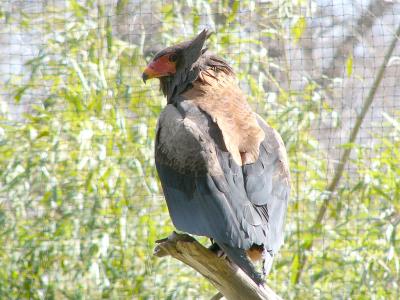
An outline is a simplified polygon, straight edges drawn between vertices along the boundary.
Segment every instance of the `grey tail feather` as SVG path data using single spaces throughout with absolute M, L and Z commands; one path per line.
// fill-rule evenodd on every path
M 235 264 L 241 269 L 258 285 L 262 285 L 264 282 L 264 280 L 261 274 L 257 272 L 254 266 L 247 256 L 245 250 L 238 248 L 234 248 L 223 243 L 219 243 L 217 242 L 221 249 L 222 249 L 229 259 L 229 260 Z

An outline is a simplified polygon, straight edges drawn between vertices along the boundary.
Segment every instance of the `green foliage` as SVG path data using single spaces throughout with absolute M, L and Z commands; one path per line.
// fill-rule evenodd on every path
M 296 43 L 299 40 L 303 34 L 305 29 L 306 29 L 306 18 L 302 16 L 300 16 L 294 24 L 291 30 L 293 36 Z
M 161 105 L 152 95 L 151 89 L 141 87 L 141 76 L 130 76 L 131 72 L 140 74 L 142 56 L 137 47 L 111 38 L 108 26 L 94 22 L 96 17 L 89 14 L 87 8 L 72 1 L 68 32 L 61 29 L 64 25 L 53 19 L 47 19 L 49 33 L 38 57 L 26 63 L 31 70 L 30 79 L 23 87 L 16 86 L 15 101 L 26 98 L 35 103 L 24 117 L 24 122 L 9 121 L 2 126 L 1 159 L 1 197 L 7 199 L 2 210 L 3 227 L 0 236 L 2 247 L 0 265 L 0 298 L 40 298 L 44 295 L 50 298 L 110 297 L 136 295 L 145 289 L 144 277 L 153 276 L 149 266 L 152 262 L 150 247 L 158 236 L 169 231 L 164 207 L 159 205 L 161 199 L 154 196 L 159 190 L 151 154 L 156 118 Z M 40 92 L 44 86 L 49 87 L 45 97 Z M 55 24 L 60 24 L 60 28 L 54 28 Z
M 146 86 L 140 81 L 144 63 L 141 45 L 126 43 L 114 35 L 111 21 L 104 8 L 93 1 L 70 1 L 66 10 L 51 8 L 39 25 L 44 32 L 43 44 L 37 56 L 26 63 L 29 80 L 21 85 L 22 78 L 12 78 L 6 88 L 13 93 L 15 102 L 29 107 L 21 120 L 13 118 L 4 99 L 0 99 L 0 252 L 0 299 L 173 299 L 210 298 L 215 291 L 213 287 L 188 268 L 172 260 L 152 258 L 152 251 L 156 239 L 164 237 L 173 231 L 155 173 L 153 158 L 153 142 L 157 117 L 164 103 L 155 83 Z M 398 116 L 387 116 L 389 135 L 376 147 L 354 147 L 357 155 L 330 207 L 326 223 L 317 230 L 311 229 L 318 209 L 326 195 L 327 175 L 330 171 L 323 148 L 313 134 L 315 123 L 325 117 L 336 120 L 338 114 L 323 98 L 323 89 L 309 77 L 302 90 L 294 91 L 290 85 L 291 78 L 287 58 L 281 61 L 268 57 L 265 40 L 283 45 L 300 39 L 307 25 L 300 6 L 288 1 L 272 2 L 258 8 L 253 1 L 176 1 L 157 7 L 165 23 L 160 33 L 163 45 L 179 41 L 185 37 L 175 31 L 183 27 L 189 36 L 198 31 L 203 17 L 200 12 L 218 11 L 211 20 L 218 34 L 211 37 L 210 47 L 225 57 L 232 64 L 251 103 L 284 138 L 290 156 L 293 190 L 288 216 L 286 245 L 277 259 L 267 283 L 286 299 L 306 298 L 396 299 L 399 295 L 399 267 L 398 226 L 400 222 L 400 131 Z M 295 284 L 294 275 L 299 268 L 300 258 L 311 240 L 316 240 L 300 283 Z M 243 7 L 253 7 L 258 17 L 245 29 L 240 12 Z M 22 27 L 37 26 L 33 15 L 24 17 Z M 125 10 L 130 1 L 117 2 L 116 11 L 118 15 Z M 346 62 L 349 77 L 353 68 L 352 58 Z M 235 33 L 248 30 L 245 40 Z M 372 161 L 367 160 L 369 150 L 375 153 Z M 188 5 L 193 8 L 187 16 Z M 289 30 L 285 24 L 294 24 Z
M 349 55 L 346 61 L 346 72 L 348 77 L 352 77 L 351 76 L 353 72 L 353 55 L 351 55 L 353 54 Z

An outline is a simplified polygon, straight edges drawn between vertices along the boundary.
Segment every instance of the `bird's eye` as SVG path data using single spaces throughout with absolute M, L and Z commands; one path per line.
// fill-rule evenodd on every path
M 177 54 L 174 53 L 169 56 L 169 61 L 172 62 L 176 62 L 178 58 Z

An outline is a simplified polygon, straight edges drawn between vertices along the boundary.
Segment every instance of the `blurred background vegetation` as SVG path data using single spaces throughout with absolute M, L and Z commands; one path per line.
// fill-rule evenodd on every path
M 191 37 L 204 27 L 210 27 L 215 33 L 208 42 L 210 50 L 225 58 L 235 69 L 241 86 L 247 93 L 253 107 L 282 134 L 290 156 L 293 189 L 286 226 L 286 244 L 277 258 L 267 282 L 284 299 L 399 299 L 400 148 L 399 59 L 400 49 L 398 45 L 386 69 L 385 74 L 354 143 L 348 144 L 349 135 L 400 21 L 400 5 L 394 1 L 309 1 L 195 0 L 191 1 L 81 0 L 19 1 L 3 0 L 0 6 L 0 299 L 208 299 L 216 292 L 212 286 L 188 268 L 171 259 L 157 259 L 152 256 L 155 240 L 167 236 L 173 229 L 164 202 L 153 162 L 153 142 L 157 117 L 165 103 L 156 81 L 146 86 L 141 82 L 142 70 L 153 53 L 163 47 Z M 351 147 L 352 151 L 339 185 L 335 189 L 321 224 L 314 224 L 343 151 Z

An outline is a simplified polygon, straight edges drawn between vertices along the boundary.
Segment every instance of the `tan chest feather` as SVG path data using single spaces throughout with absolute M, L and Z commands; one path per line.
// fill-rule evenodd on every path
M 252 111 L 244 95 L 237 85 L 233 76 L 220 72 L 216 73 L 213 71 L 209 70 L 201 73 L 198 80 L 193 84 L 193 88 L 182 94 L 186 99 L 191 100 L 204 111 L 208 113 L 221 130 L 226 148 L 232 155 L 235 161 L 240 165 L 252 163 L 258 159 L 259 153 L 259 146 L 264 138 L 264 133 L 258 124 L 255 115 Z

